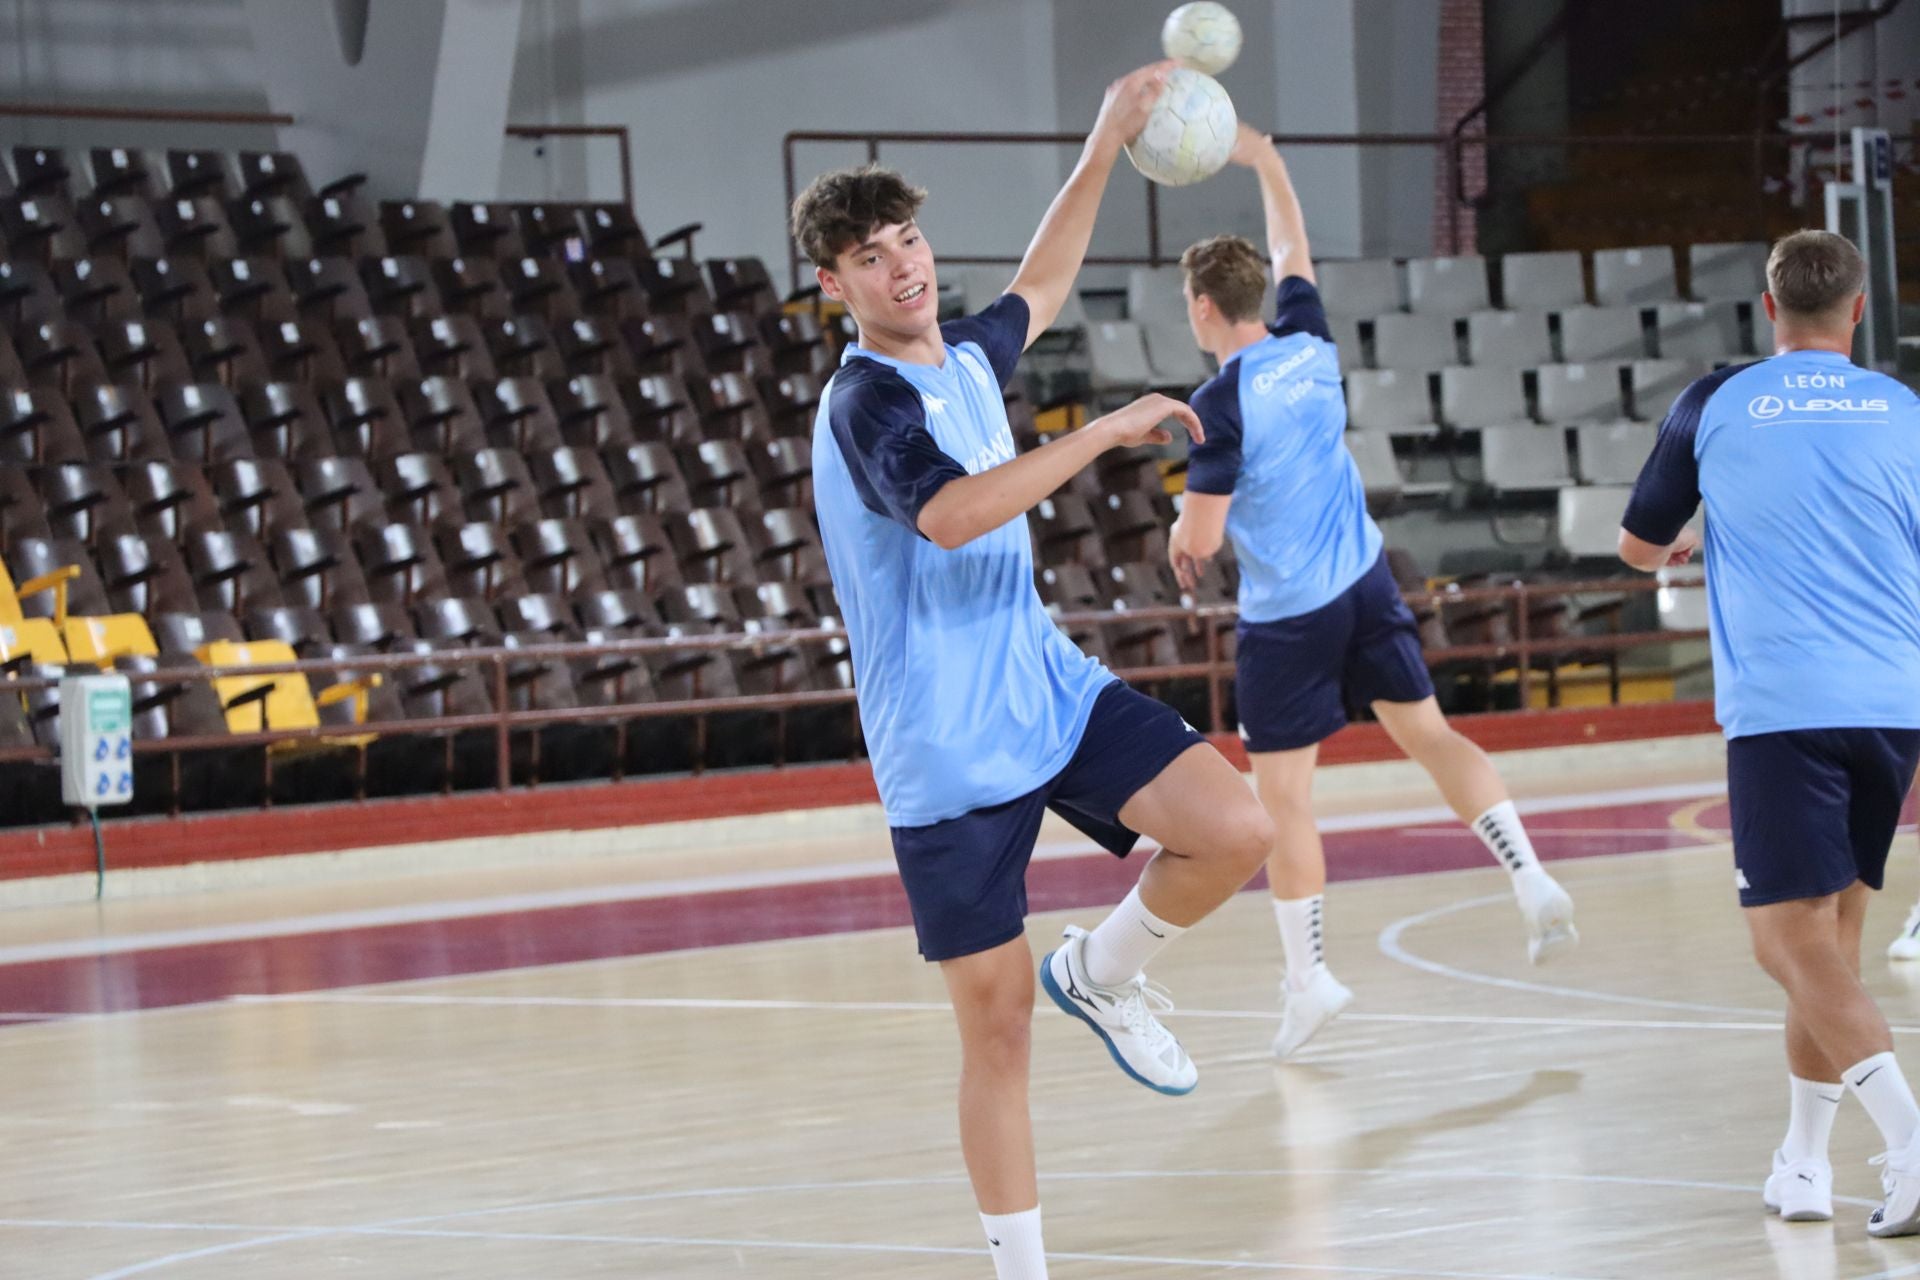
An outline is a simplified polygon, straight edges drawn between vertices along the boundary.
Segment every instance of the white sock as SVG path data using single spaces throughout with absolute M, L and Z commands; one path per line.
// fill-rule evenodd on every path
M 1903 1151 L 1920 1127 L 1920 1109 L 1892 1051 L 1874 1055 L 1847 1069 L 1843 1074 L 1847 1086 L 1861 1102 L 1882 1134 L 1890 1151 Z
M 1840 1104 L 1846 1095 L 1843 1084 L 1812 1081 L 1790 1075 L 1790 1113 L 1788 1130 L 1780 1149 L 1787 1161 L 1806 1159 L 1826 1161 L 1831 1130 Z
M 1185 933 L 1186 929 L 1162 920 L 1144 907 L 1137 884 L 1111 914 L 1088 935 L 1082 957 L 1088 979 L 1096 985 L 1110 987 L 1125 983 L 1141 972 L 1149 961 L 1167 945 Z
M 1531 869 L 1539 869 L 1539 861 L 1512 801 L 1508 800 L 1491 807 L 1474 819 L 1470 825 L 1486 847 L 1512 875 Z
M 1322 921 L 1324 894 L 1316 894 L 1302 899 L 1274 899 L 1273 903 L 1283 946 L 1286 970 L 1286 982 L 1290 990 L 1304 990 L 1313 968 L 1324 963 L 1323 929 Z
M 1041 1208 L 1037 1206 L 1029 1210 L 1012 1214 L 994 1215 L 983 1213 L 979 1216 L 988 1239 L 996 1270 L 997 1280 L 1047 1280 L 1047 1268 L 1042 1240 Z

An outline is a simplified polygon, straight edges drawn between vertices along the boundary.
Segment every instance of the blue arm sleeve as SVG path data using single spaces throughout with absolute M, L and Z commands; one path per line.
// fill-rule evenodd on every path
M 1281 337 L 1303 332 L 1329 342 L 1333 340 L 1323 303 L 1316 286 L 1302 277 L 1289 276 L 1279 282 L 1275 320 L 1269 326 L 1269 332 Z
M 946 482 L 967 474 L 959 463 L 941 449 L 925 426 L 924 406 L 914 389 L 896 374 L 864 378 L 834 392 L 829 409 L 830 426 L 863 504 L 873 513 L 894 520 L 918 533 L 917 518 L 922 508 Z
M 1003 390 L 1012 377 L 1018 360 L 1025 348 L 1030 320 L 1030 310 L 1025 299 L 1018 294 L 1006 293 L 977 314 L 948 322 L 941 326 L 943 341 L 957 347 L 969 341 L 982 348 Z
M 1714 389 L 1724 378 L 1711 377 L 1695 381 L 1677 398 L 1660 427 L 1653 449 L 1639 476 L 1622 519 L 1622 527 L 1632 535 L 1656 547 L 1671 544 L 1701 503 L 1695 443 L 1703 410 Z
M 1242 423 L 1239 406 L 1239 366 L 1236 359 L 1190 398 L 1190 405 L 1201 420 L 1206 437 L 1204 442 L 1190 446 L 1186 485 L 1190 492 L 1229 496 L 1233 492 L 1242 461 Z

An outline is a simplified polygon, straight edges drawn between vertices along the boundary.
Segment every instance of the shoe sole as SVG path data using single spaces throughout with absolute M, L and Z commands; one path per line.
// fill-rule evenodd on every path
M 1816 1208 L 1802 1208 L 1786 1211 L 1778 1204 L 1763 1199 L 1763 1206 L 1770 1213 L 1778 1216 L 1785 1222 L 1817 1222 L 1832 1221 L 1833 1215 L 1830 1207 L 1824 1210 Z
M 1876 1238 L 1891 1238 L 1909 1236 L 1920 1232 L 1920 1217 L 1913 1217 L 1905 1220 L 1891 1227 L 1877 1227 L 1870 1223 L 1867 1229 L 1870 1236 Z
M 1889 959 L 1900 961 L 1920 960 L 1920 939 L 1914 939 L 1902 936 L 1890 944 L 1886 953 Z
M 1131 1079 L 1154 1092 L 1167 1096 L 1184 1096 L 1192 1092 L 1198 1083 L 1181 1088 L 1156 1084 L 1136 1071 L 1118 1050 L 1106 1030 L 1077 1007 L 1076 1003 L 1061 990 L 1051 974 L 1051 960 L 1054 953 L 1050 952 L 1040 964 L 1040 980 L 1042 987 L 1053 1002 L 1061 1011 L 1079 1020 L 1098 1036 L 1116 1065 Z
M 1530 941 L 1529 952 L 1530 963 L 1537 965 L 1572 950 L 1577 946 L 1579 938 L 1578 932 L 1569 919 L 1562 919 L 1550 924 L 1542 933 L 1537 942 Z
M 1335 1006 L 1296 1044 L 1284 1051 L 1275 1044 L 1272 1055 L 1279 1061 L 1289 1061 L 1304 1048 L 1323 1030 L 1340 1016 L 1353 1002 L 1351 991 Z

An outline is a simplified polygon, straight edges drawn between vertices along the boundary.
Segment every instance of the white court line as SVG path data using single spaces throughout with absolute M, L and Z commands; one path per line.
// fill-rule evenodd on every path
M 808 867 L 774 869 L 351 910 L 191 928 L 77 938 L 0 947 L 0 965 L 119 954 L 140 951 L 590 905 L 895 875 L 892 859 L 869 859 Z M 1674 799 L 1690 799 L 1725 793 L 1724 783 L 1696 782 L 1556 795 L 1516 803 L 1522 813 L 1542 813 Z M 1444 805 L 1332 816 L 1317 823 L 1323 832 L 1378 830 L 1456 819 Z M 1051 861 L 1100 852 L 1099 846 L 1087 841 L 1059 841 L 1036 846 L 1034 861 Z

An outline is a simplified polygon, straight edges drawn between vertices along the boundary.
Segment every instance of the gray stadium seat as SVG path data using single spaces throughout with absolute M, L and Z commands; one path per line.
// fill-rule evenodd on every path
M 1621 422 L 1580 424 L 1575 430 L 1578 476 L 1583 485 L 1634 484 L 1650 452 L 1657 434 L 1657 428 L 1643 423 Z
M 1688 250 L 1690 269 L 1690 297 L 1701 300 L 1726 299 L 1754 302 L 1757 307 L 1759 294 L 1765 290 L 1765 267 L 1769 248 L 1763 242 L 1716 242 L 1693 244 Z
M 1562 359 L 1569 363 L 1600 361 L 1624 362 L 1645 357 L 1648 353 L 1640 309 L 1631 307 L 1577 307 L 1560 312 L 1560 351 Z
M 1376 317 L 1373 322 L 1373 364 L 1380 369 L 1431 370 L 1459 363 L 1459 358 L 1454 319 L 1450 316 L 1388 313 Z
M 1471 364 L 1510 368 L 1526 368 L 1553 362 L 1552 338 L 1546 313 L 1485 310 L 1470 315 L 1466 318 L 1468 359 Z
M 1183 272 L 1176 266 L 1153 268 L 1137 267 L 1129 269 L 1126 288 L 1127 318 L 1151 328 L 1156 321 L 1168 321 L 1182 329 L 1186 327 L 1186 306 L 1183 290 Z
M 1561 545 L 1570 554 L 1579 558 L 1612 558 L 1617 556 L 1620 523 L 1632 491 L 1631 486 L 1583 486 L 1562 488 L 1558 494 L 1557 529 Z
M 1087 331 L 1091 386 L 1097 396 L 1113 397 L 1137 394 L 1155 382 L 1140 326 L 1126 321 L 1099 321 L 1088 326 Z
M 1633 418 L 1646 421 L 1657 421 L 1664 417 L 1675 399 L 1687 385 L 1705 373 L 1708 367 L 1704 362 L 1688 360 L 1639 360 L 1631 363 L 1629 378 Z
M 1346 442 L 1356 462 L 1366 495 L 1371 500 L 1391 501 L 1401 495 L 1405 487 L 1405 476 L 1394 453 L 1390 436 L 1385 432 L 1351 431 L 1346 434 Z
M 1660 245 L 1601 250 L 1593 253 L 1594 299 L 1598 306 L 1645 305 L 1676 299 L 1678 295 L 1673 252 L 1669 246 Z
M 1500 259 L 1502 280 L 1502 304 L 1510 310 L 1557 310 L 1565 307 L 1583 305 L 1587 302 L 1579 253 L 1571 251 L 1509 254 Z
M 1496 367 L 1456 367 L 1440 370 L 1441 421 L 1456 428 L 1473 429 L 1528 423 L 1528 418 L 1522 377 L 1518 370 Z
M 1336 345 L 1340 370 L 1344 372 L 1365 367 L 1365 350 L 1362 343 L 1357 318 L 1340 315 L 1328 315 L 1329 330 Z
M 1212 363 L 1197 347 L 1183 318 L 1176 323 L 1157 319 L 1141 325 L 1149 362 L 1153 375 L 1153 386 L 1193 389 L 1205 381 L 1215 373 Z
M 1398 266 L 1390 258 L 1316 262 L 1314 266 L 1320 294 L 1328 311 L 1346 316 L 1365 317 L 1403 309 L 1403 296 Z
M 1571 485 L 1563 430 L 1559 427 L 1519 426 L 1486 427 L 1481 433 L 1482 478 L 1487 485 L 1499 492 L 1558 490 Z
M 1414 312 L 1458 316 L 1490 306 L 1486 261 L 1478 256 L 1411 258 L 1406 265 L 1409 308 Z
M 1012 280 L 1012 269 L 1007 267 L 972 265 L 941 266 L 937 273 L 942 290 L 950 288 L 960 293 L 963 313 L 972 314 L 983 309 L 1006 291 Z
M 1417 436 L 1437 434 L 1439 429 L 1434 419 L 1428 373 L 1391 370 L 1371 371 L 1360 370 L 1347 375 L 1347 395 L 1350 426 L 1360 431 L 1384 431 L 1390 434 Z
M 1656 309 L 1656 343 L 1661 358 L 1719 361 L 1736 357 L 1746 350 L 1745 334 L 1738 304 L 1730 299 L 1710 302 L 1672 302 L 1660 304 Z
M 1615 421 L 1627 416 L 1621 392 L 1618 364 L 1611 363 L 1545 365 L 1537 369 L 1539 418 L 1548 423 L 1567 423 L 1587 421 Z

